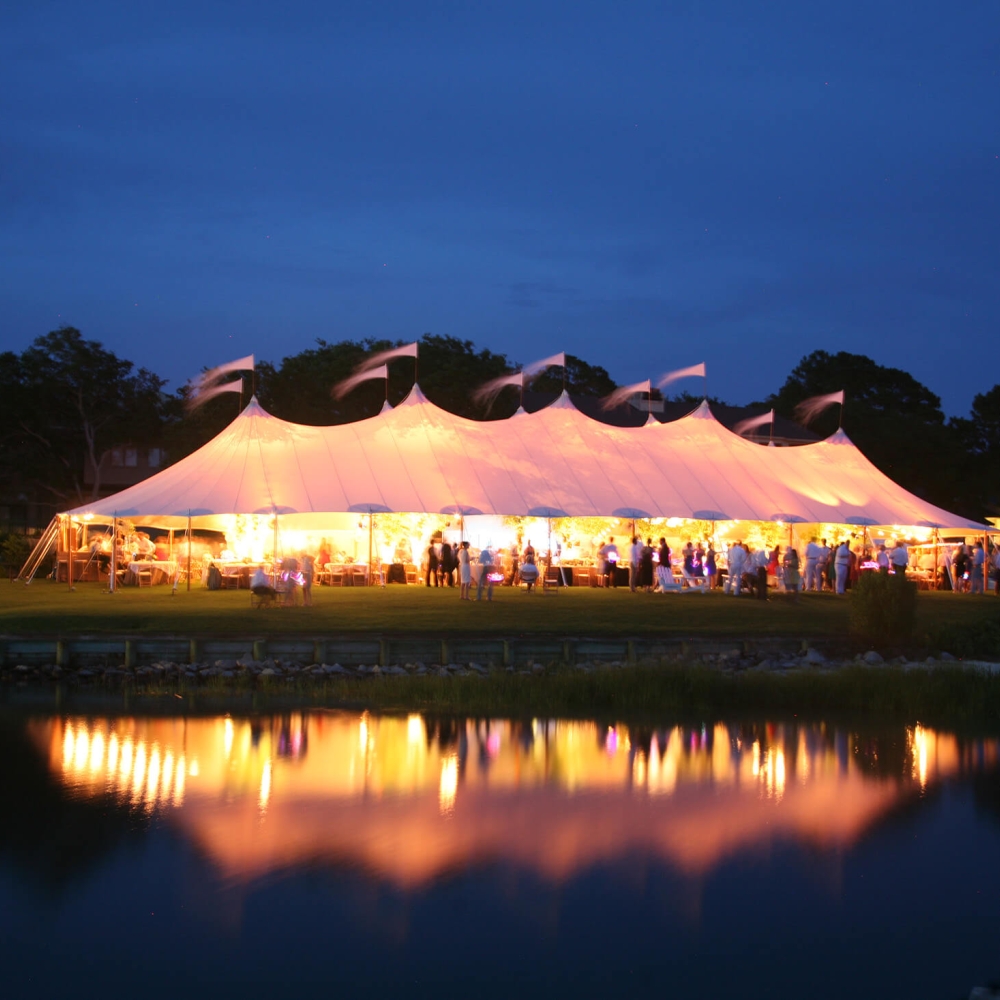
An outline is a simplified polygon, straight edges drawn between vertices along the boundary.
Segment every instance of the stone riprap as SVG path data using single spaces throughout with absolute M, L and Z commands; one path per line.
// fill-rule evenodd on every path
M 574 663 L 527 661 L 516 666 L 472 661 L 432 664 L 419 661 L 384 665 L 378 663 L 349 665 L 320 663 L 316 664 L 273 658 L 259 660 L 244 658 L 185 663 L 157 662 L 132 667 L 116 666 L 94 666 L 64 667 L 57 664 L 5 664 L 0 674 L 4 683 L 66 683 L 74 685 L 126 686 L 147 687 L 187 684 L 210 684 L 215 687 L 267 687 L 279 684 L 310 685 L 333 679 L 349 679 L 362 682 L 385 681 L 412 677 L 481 678 L 500 673 L 534 676 L 557 672 L 586 673 L 644 668 L 701 667 L 726 673 L 763 672 L 782 674 L 807 671 L 831 672 L 849 667 L 894 668 L 905 670 L 964 667 L 1000 674 L 1000 662 L 957 660 L 945 652 L 916 661 L 901 655 L 888 660 L 873 649 L 850 658 L 828 657 L 814 648 L 777 656 L 747 654 L 738 647 L 716 653 L 693 656 L 681 654 L 664 661 L 592 660 Z

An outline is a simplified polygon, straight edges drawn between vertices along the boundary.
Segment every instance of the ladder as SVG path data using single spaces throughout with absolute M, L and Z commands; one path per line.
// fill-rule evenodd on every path
M 39 539 L 17 577 L 18 580 L 24 580 L 26 586 L 31 583 L 39 567 L 51 549 L 57 538 L 59 530 L 59 517 L 54 517 Z

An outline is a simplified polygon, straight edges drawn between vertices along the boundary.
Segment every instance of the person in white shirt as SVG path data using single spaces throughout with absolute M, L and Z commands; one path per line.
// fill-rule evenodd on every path
M 727 581 L 729 592 L 737 596 L 741 593 L 742 577 L 746 563 L 746 553 L 741 543 L 737 542 L 728 549 L 727 556 Z
M 805 553 L 804 580 L 804 589 L 808 591 L 813 591 L 818 589 L 817 584 L 817 570 L 818 564 L 821 554 L 821 547 L 817 544 L 817 540 L 814 536 L 807 545 Z
M 618 550 L 612 538 L 599 550 L 599 555 L 600 563 L 599 568 L 600 574 L 604 579 L 604 586 L 616 587 L 616 574 L 618 558 Z
M 888 555 L 886 551 L 884 543 L 879 542 L 877 547 L 875 559 L 879 568 L 880 572 L 887 573 L 890 565 Z
M 851 555 L 848 541 L 844 540 L 837 548 L 835 554 L 836 588 L 836 593 L 841 595 L 846 593 L 846 584 L 849 572 Z

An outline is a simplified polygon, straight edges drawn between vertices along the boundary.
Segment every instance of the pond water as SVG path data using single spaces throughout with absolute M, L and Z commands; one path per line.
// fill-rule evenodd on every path
M 605 721 L 459 719 L 310 711 L 261 716 L 207 718 L 5 714 L 0 719 L 3 816 L 0 844 L 0 962 L 7 996 L 111 995 L 245 997 L 333 991 L 355 995 L 586 996 L 657 992 L 671 997 L 958 997 L 1000 975 L 1000 740 L 964 738 L 919 727 L 882 728 L 766 720 L 634 726 Z

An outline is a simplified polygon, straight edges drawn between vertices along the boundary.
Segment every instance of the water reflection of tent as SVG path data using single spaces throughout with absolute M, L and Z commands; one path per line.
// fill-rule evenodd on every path
M 416 386 L 399 406 L 355 423 L 322 427 L 294 424 L 266 413 L 255 399 L 221 433 L 197 451 L 139 484 L 70 512 L 71 516 L 109 522 L 116 512 L 157 528 L 185 527 L 190 510 L 195 528 L 221 528 L 226 515 L 279 512 L 283 528 L 323 528 L 323 515 L 338 512 L 458 513 L 463 517 L 480 515 L 644 517 L 893 526 L 939 525 L 950 529 L 984 531 L 984 526 L 938 508 L 903 489 L 874 467 L 840 430 L 822 442 L 793 447 L 767 448 L 727 431 L 704 402 L 686 417 L 669 423 L 625 428 L 604 424 L 579 412 L 565 393 L 545 409 L 504 420 L 472 421 L 438 408 Z

